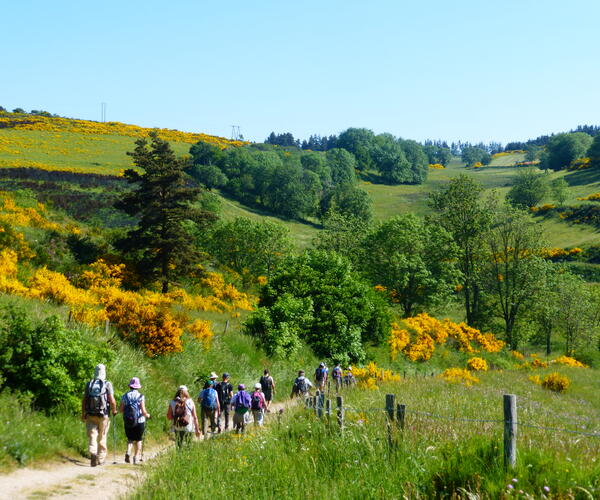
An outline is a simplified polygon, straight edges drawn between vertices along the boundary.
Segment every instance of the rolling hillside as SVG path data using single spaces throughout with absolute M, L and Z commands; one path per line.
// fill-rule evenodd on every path
M 123 169 L 132 167 L 126 152 L 133 150 L 135 138 L 146 136 L 152 130 L 158 130 L 160 136 L 170 141 L 177 154 L 187 154 L 191 144 L 200 140 L 223 147 L 240 146 L 241 142 L 199 133 L 189 133 L 166 129 L 150 129 L 114 122 L 105 123 L 53 117 L 0 113 L 0 169 L 13 168 L 95 174 L 101 176 L 118 177 Z M 466 169 L 457 158 L 445 169 L 430 169 L 428 181 L 421 185 L 392 186 L 361 181 L 361 185 L 372 197 L 376 220 L 384 220 L 396 214 L 410 212 L 424 215 L 428 213 L 428 194 L 444 185 L 450 179 L 464 172 L 472 175 L 488 189 L 503 195 L 507 192 L 519 168 L 513 165 L 524 160 L 524 154 L 519 152 L 495 155 L 490 166 Z M 294 236 L 299 247 L 308 247 L 320 228 L 316 220 L 308 222 L 285 220 L 242 204 L 220 194 L 223 218 L 239 216 L 276 220 L 286 225 Z M 600 234 L 593 226 L 568 223 L 557 218 L 536 218 L 546 228 L 549 245 L 564 247 L 600 244 Z M 578 203 L 577 198 L 600 191 L 600 176 L 588 171 L 551 173 L 551 178 L 565 177 L 570 186 L 568 204 Z M 29 188 L 35 191 L 49 189 L 47 177 L 38 181 L 15 181 L 14 177 L 31 177 L 21 172 L 18 176 L 0 172 L 2 178 L 0 182 L 3 189 Z M 91 188 L 76 185 L 64 179 L 68 186 L 56 187 L 57 192 L 66 187 L 80 192 Z M 111 187 L 100 188 L 96 186 L 96 190 L 111 192 Z

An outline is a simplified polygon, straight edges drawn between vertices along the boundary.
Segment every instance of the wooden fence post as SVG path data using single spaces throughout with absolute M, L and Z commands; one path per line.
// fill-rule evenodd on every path
M 223 335 L 225 335 L 227 333 L 229 326 L 229 319 L 227 319 L 226 322 L 224 329 Z
M 330 419 L 331 413 L 331 399 L 327 399 L 326 402 L 326 407 L 325 405 L 326 410 L 325 412 L 328 419 Z
M 318 397 L 318 405 L 317 414 L 319 418 L 322 418 L 325 404 L 325 393 L 321 393 Z
M 405 405 L 403 404 L 397 404 L 396 411 L 396 417 L 397 423 L 400 429 L 402 430 L 404 429 L 405 421 Z
M 503 395 L 504 411 L 504 465 L 506 469 L 515 467 L 516 463 L 517 445 L 516 441 L 517 427 L 517 415 L 516 396 L 511 394 Z
M 340 430 L 343 430 L 344 424 L 344 417 L 343 400 L 342 396 L 337 396 L 336 398 L 337 410 L 337 419 Z
M 390 421 L 394 421 L 395 419 L 394 413 L 395 401 L 395 395 L 393 394 L 386 394 L 386 410 L 388 414 L 388 417 Z
M 110 326 L 110 322 L 107 318 L 105 321 L 105 334 L 108 335 L 110 330 L 109 331 Z

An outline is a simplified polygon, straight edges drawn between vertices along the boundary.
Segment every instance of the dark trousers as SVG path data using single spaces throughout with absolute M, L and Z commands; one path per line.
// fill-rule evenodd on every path
M 190 443 L 192 434 L 191 432 L 185 431 L 176 430 L 175 433 L 177 447 L 180 448 L 185 445 L 189 443 Z
M 217 426 L 217 410 L 208 408 L 202 407 L 201 412 L 201 424 L 202 434 L 205 435 L 206 433 L 206 424 L 209 420 L 211 432 L 215 433 L 214 432 Z

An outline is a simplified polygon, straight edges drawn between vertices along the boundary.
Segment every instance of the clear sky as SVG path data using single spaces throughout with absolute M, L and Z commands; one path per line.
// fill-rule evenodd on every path
M 100 102 L 107 102 L 107 120 L 230 136 L 232 124 L 239 125 L 246 139 L 262 141 L 270 131 L 289 132 L 302 139 L 314 132 L 325 136 L 355 125 L 418 140 L 434 138 L 507 142 L 570 129 L 579 124 L 600 124 L 600 1 L 596 0 L 421 0 L 343 0 L 165 1 L 112 0 L 90 1 L 4 0 L 0 9 L 2 24 L 0 104 L 6 108 L 42 109 L 65 116 L 100 120 Z

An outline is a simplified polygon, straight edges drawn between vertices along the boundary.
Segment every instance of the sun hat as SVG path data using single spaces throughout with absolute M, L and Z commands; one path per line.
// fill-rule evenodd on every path
M 256 383 L 255 385 L 255 389 L 259 389 L 262 390 L 262 385 L 260 383 Z
M 217 379 L 218 377 L 216 373 L 215 372 L 211 372 L 210 376 L 208 377 L 212 380 Z
M 211 379 L 206 381 L 206 385 L 212 387 L 214 384 L 214 380 Z
M 98 379 L 104 381 L 106 380 L 106 368 L 104 364 L 99 364 L 95 366 L 94 375 L 94 379 Z
M 129 383 L 129 387 L 133 389 L 138 389 L 142 387 L 140 381 L 138 377 L 132 377 Z
M 243 384 L 239 384 L 238 386 L 238 390 L 245 390 L 245 385 Z
M 188 392 L 188 389 L 186 385 L 181 385 L 178 387 L 178 391 L 182 391 L 183 390 L 187 392 Z

